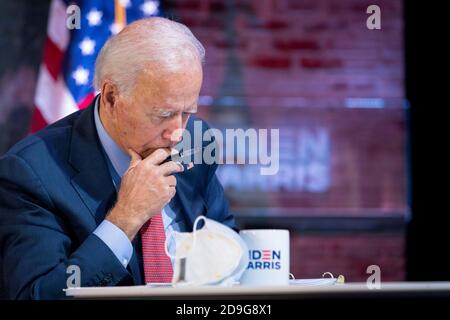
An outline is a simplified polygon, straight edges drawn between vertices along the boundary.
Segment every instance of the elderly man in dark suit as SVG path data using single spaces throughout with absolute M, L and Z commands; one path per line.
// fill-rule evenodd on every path
M 223 189 L 215 175 L 216 165 L 198 164 L 188 171 L 174 161 L 165 161 L 173 147 L 180 142 L 180 129 L 192 130 L 202 78 L 203 47 L 185 26 L 162 18 L 150 18 L 133 23 L 107 42 L 96 60 L 95 85 L 99 93 L 88 109 L 76 112 L 16 144 L 0 161 L 0 290 L 7 299 L 46 299 L 63 298 L 71 270 L 79 270 L 79 285 L 84 286 L 138 285 L 147 282 L 171 282 L 174 262 L 164 254 L 164 243 L 172 231 L 190 231 L 196 216 L 203 215 L 235 228 L 235 223 L 224 197 Z

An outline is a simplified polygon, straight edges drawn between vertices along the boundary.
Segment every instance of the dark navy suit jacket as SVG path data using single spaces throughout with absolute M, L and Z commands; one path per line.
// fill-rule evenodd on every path
M 133 256 L 127 268 L 123 266 L 105 243 L 92 233 L 101 222 L 116 200 L 116 194 L 94 123 L 93 104 L 86 109 L 76 112 L 16 144 L 0 160 L 0 294 L 9 299 L 48 299 L 65 298 L 63 288 L 67 287 L 66 281 L 71 274 L 66 272 L 69 265 L 77 265 L 81 272 L 81 286 L 110 286 L 143 284 L 142 266 L 139 257 L 139 249 L 135 242 Z M 187 232 L 191 230 L 196 216 L 203 215 L 235 228 L 234 218 L 229 212 L 223 189 L 215 175 L 216 165 L 199 164 L 187 171 L 177 174 L 177 191 L 169 206 L 176 212 L 176 221 L 183 221 Z M 193 138 L 193 121 L 198 118 L 191 117 L 187 126 Z M 204 131 L 208 127 L 203 123 Z

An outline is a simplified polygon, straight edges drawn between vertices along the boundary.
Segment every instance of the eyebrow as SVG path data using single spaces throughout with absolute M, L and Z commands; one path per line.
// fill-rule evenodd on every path
M 198 102 L 196 101 L 187 108 L 181 111 L 182 112 L 192 113 L 196 113 L 198 110 Z M 169 106 L 170 107 L 166 107 L 156 108 L 154 109 L 156 113 L 169 112 L 174 112 L 175 110 L 175 109 Z

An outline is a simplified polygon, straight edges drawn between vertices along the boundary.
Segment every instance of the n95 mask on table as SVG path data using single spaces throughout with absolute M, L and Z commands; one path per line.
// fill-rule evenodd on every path
M 173 285 L 231 285 L 237 281 L 245 270 L 248 262 L 246 244 L 234 230 L 222 224 L 200 215 L 194 222 L 193 232 L 187 233 L 174 232 L 172 236 L 176 242 L 174 255 L 170 255 L 167 250 L 167 244 L 170 239 L 166 239 L 166 254 L 175 260 L 174 270 L 172 282 Z M 202 229 L 197 230 L 197 224 L 204 219 L 204 225 Z

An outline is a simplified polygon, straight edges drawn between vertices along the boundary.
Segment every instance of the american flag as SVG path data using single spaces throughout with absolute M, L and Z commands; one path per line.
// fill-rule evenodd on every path
M 160 1 L 150 0 L 80 0 L 76 1 L 62 0 L 52 0 L 47 28 L 47 34 L 42 63 L 40 67 L 34 102 L 35 106 L 32 122 L 31 132 L 34 132 L 56 121 L 69 114 L 87 106 L 95 96 L 93 81 L 95 60 L 101 48 L 109 37 L 119 32 L 126 24 L 139 19 L 152 16 L 161 15 Z M 67 21 L 75 22 L 77 17 L 73 15 L 79 7 L 80 28 L 68 28 Z

